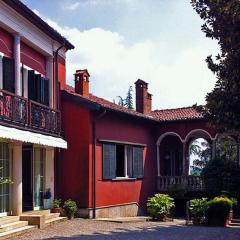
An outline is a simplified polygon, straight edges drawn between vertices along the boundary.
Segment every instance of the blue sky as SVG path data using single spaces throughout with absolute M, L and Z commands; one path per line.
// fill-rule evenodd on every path
M 205 62 L 206 55 L 216 54 L 218 48 L 216 42 L 205 37 L 201 30 L 201 20 L 192 8 L 188 0 L 57 0 L 43 0 L 39 1 L 33 0 L 23 0 L 26 4 L 57 30 L 67 37 L 77 48 L 67 54 L 68 61 L 67 78 L 69 84 L 73 84 L 73 74 L 76 69 L 87 68 L 91 75 L 91 92 L 97 95 L 111 100 L 120 95 L 124 96 L 129 88 L 139 78 L 149 82 L 149 90 L 153 95 L 153 107 L 158 109 L 188 106 L 196 103 L 203 104 L 206 93 L 213 88 L 215 81 L 213 74 L 208 69 Z

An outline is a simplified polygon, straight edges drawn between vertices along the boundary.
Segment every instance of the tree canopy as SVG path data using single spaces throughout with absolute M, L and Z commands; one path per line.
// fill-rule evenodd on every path
M 217 81 L 212 92 L 208 93 L 206 97 L 206 105 L 201 108 L 203 114 L 210 122 L 214 126 L 220 131 L 231 131 L 239 133 L 240 129 L 240 0 L 191 0 L 192 6 L 204 21 L 202 26 L 202 30 L 206 35 L 206 37 L 217 40 L 220 47 L 220 52 L 214 59 L 212 56 L 208 56 L 206 60 L 209 68 L 217 77 Z

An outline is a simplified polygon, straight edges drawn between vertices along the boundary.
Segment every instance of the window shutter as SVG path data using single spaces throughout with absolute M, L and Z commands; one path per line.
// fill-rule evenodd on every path
M 36 93 L 36 101 L 40 103 L 41 103 L 42 97 L 41 98 L 42 92 L 42 79 L 40 74 L 36 74 L 35 77 L 35 82 L 36 86 L 35 84 L 36 90 L 35 89 Z
M 112 179 L 116 177 L 116 145 L 114 144 L 103 144 L 103 178 L 106 179 Z
M 143 176 L 143 148 L 141 147 L 133 147 L 133 177 L 138 178 L 142 178 Z
M 49 106 L 49 79 L 43 78 L 42 79 L 42 84 L 43 88 L 42 86 L 43 91 L 42 96 L 42 103 L 48 106 Z
M 4 89 L 10 92 L 14 93 L 15 91 L 15 85 L 14 87 L 15 79 L 15 75 L 14 70 L 15 72 L 14 65 L 14 60 L 6 57 L 3 57 L 3 89 Z
M 33 70 L 29 70 L 28 73 L 28 95 L 29 99 L 36 101 L 36 92 L 35 75 Z

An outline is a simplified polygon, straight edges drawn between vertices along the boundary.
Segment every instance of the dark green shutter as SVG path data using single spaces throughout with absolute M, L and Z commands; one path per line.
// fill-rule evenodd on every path
M 43 78 L 42 79 L 42 103 L 48 106 L 49 106 L 49 79 Z
M 116 145 L 114 144 L 103 144 L 103 179 L 111 179 L 116 178 Z
M 3 89 L 13 93 L 15 92 L 15 85 L 14 87 L 15 81 L 15 75 L 14 70 L 15 72 L 14 65 L 14 60 L 6 57 L 3 57 Z
M 36 91 L 35 76 L 35 75 L 33 70 L 29 70 L 28 73 L 28 95 L 29 99 L 36 101 L 37 97 L 36 94 L 37 96 Z
M 138 178 L 142 178 L 143 176 L 143 148 L 141 147 L 133 147 L 133 177 Z
M 35 84 L 36 90 L 35 88 L 36 94 L 36 101 L 40 103 L 41 103 L 42 97 L 41 98 L 42 92 L 42 79 L 40 74 L 35 74 L 35 80 L 34 78 L 35 82 Z

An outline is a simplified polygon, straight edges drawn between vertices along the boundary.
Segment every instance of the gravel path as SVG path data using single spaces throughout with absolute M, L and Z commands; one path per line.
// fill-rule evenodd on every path
M 215 227 L 204 227 L 186 226 L 180 222 L 167 223 L 151 222 L 127 223 L 113 223 L 90 220 L 79 219 L 75 219 L 70 221 L 66 221 L 46 228 L 41 230 L 35 229 L 25 234 L 11 239 L 18 240 L 55 239 L 63 240 L 67 239 L 80 240 L 84 239 L 89 240 L 160 240 L 240 240 L 240 228 L 238 227 L 219 228 Z

